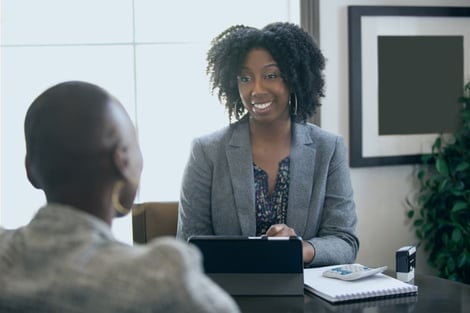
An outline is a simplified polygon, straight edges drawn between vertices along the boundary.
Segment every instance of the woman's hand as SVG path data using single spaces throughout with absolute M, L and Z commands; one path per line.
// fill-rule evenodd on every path
M 288 237 L 293 236 L 297 236 L 297 235 L 294 229 L 284 224 L 274 224 L 267 230 L 266 235 L 270 237 L 279 237 L 284 236 Z M 313 259 L 315 255 L 315 250 L 313 246 L 308 241 L 302 240 L 303 260 L 305 264 L 310 263 Z
M 284 224 L 273 224 L 275 225 L 271 225 L 269 229 L 267 230 L 266 235 L 270 237 L 279 237 L 284 236 L 288 237 L 293 236 L 297 236 L 294 229 Z

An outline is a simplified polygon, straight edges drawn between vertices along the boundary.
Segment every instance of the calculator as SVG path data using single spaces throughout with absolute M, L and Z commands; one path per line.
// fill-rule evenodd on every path
M 331 278 L 334 278 L 349 281 L 360 279 L 381 273 L 387 269 L 387 266 L 380 267 L 376 268 L 372 268 L 359 264 L 347 264 L 333 267 L 323 272 L 323 276 Z

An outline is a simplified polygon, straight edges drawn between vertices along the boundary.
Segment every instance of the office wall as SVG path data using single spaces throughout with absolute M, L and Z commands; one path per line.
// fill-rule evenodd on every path
M 26 224 L 45 201 L 43 193 L 33 188 L 27 180 L 24 165 L 25 152 L 23 130 L 23 122 L 26 109 L 36 96 L 46 88 L 63 80 L 86 80 L 101 85 L 122 101 L 136 125 L 144 159 L 144 168 L 137 202 L 177 200 L 183 167 L 189 155 L 190 140 L 195 136 L 212 131 L 228 123 L 227 115 L 215 96 L 210 95 L 208 78 L 205 74 L 205 55 L 211 39 L 231 25 L 244 24 L 259 27 L 274 21 L 299 22 L 299 1 L 288 0 L 115 0 L 1 0 L 0 71 L 1 75 L 0 94 L 1 119 L 0 212 L 0 226 L 13 228 Z M 132 242 L 131 217 L 114 220 L 113 233 L 122 241 Z
M 365 168 L 355 168 L 351 170 L 359 221 L 358 232 L 361 243 L 358 259 L 359 262 L 373 266 L 386 265 L 394 269 L 395 263 L 395 250 L 402 246 L 416 243 L 413 230 L 406 216 L 404 201 L 417 187 L 415 176 L 416 166 L 410 165 L 392 166 Z M 370 0 L 366 1 L 346 0 L 320 0 L 320 41 L 321 47 L 328 60 L 326 67 L 326 81 L 327 89 L 321 112 L 322 127 L 341 134 L 349 141 L 348 120 L 349 109 L 348 90 L 348 47 L 347 24 L 347 5 L 354 5 L 458 6 L 470 6 L 470 0 L 404 0 Z M 429 273 L 434 273 L 427 265 L 425 260 L 426 256 L 420 248 L 417 257 L 417 271 Z

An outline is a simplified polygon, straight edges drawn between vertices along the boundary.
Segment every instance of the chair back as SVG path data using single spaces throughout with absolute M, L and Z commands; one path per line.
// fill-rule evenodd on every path
M 133 226 L 133 241 L 137 243 L 146 243 L 152 240 L 153 238 L 163 236 L 171 236 L 176 237 L 178 213 L 178 201 L 173 202 L 147 202 L 135 204 L 133 208 L 132 222 Z

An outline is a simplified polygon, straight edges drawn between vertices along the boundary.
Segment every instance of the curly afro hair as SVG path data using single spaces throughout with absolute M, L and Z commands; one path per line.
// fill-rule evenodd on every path
M 238 86 L 236 78 L 239 74 L 247 53 L 255 48 L 262 48 L 267 50 L 277 63 L 284 81 L 291 93 L 291 99 L 297 101 L 297 113 L 291 112 L 291 118 L 296 121 L 304 122 L 315 113 L 320 104 L 320 98 L 324 96 L 324 78 L 322 72 L 325 66 L 325 59 L 313 38 L 304 30 L 296 24 L 284 22 L 276 22 L 259 29 L 243 25 L 232 26 L 224 31 L 212 40 L 211 47 L 206 55 L 208 64 L 206 70 L 210 78 L 212 92 L 218 89 L 218 98 L 228 111 L 230 121 L 234 117 L 237 121 L 247 114 L 239 95 Z

